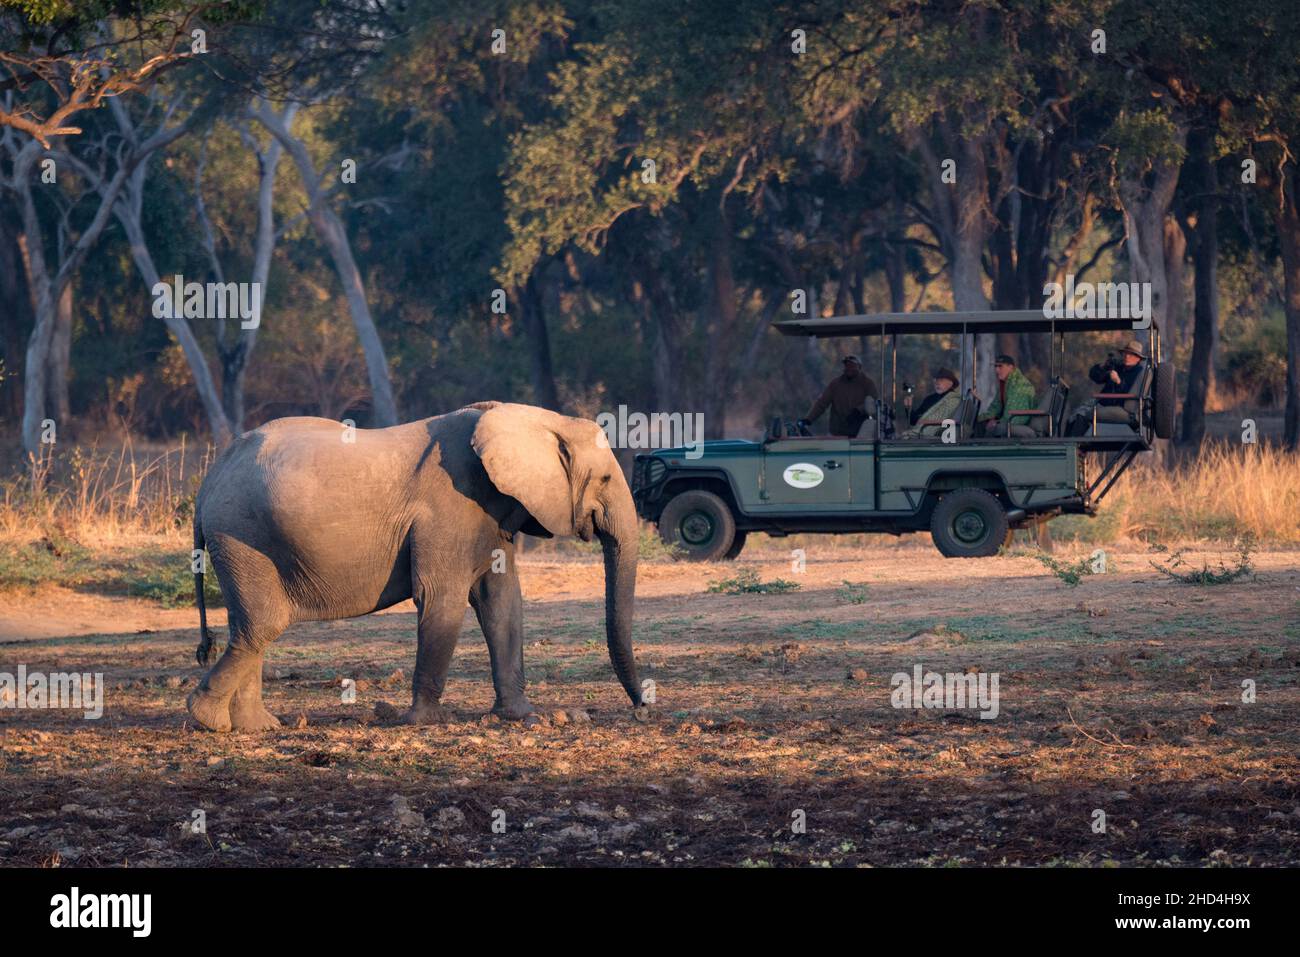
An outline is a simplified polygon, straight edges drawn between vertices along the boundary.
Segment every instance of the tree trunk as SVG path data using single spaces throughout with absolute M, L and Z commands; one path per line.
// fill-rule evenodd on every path
M 1165 226 L 1180 174 L 1181 164 L 1163 158 L 1156 163 L 1149 176 L 1147 170 L 1135 171 L 1121 177 L 1119 189 L 1132 282 L 1149 283 L 1151 291 L 1151 326 L 1159 328 L 1162 338 L 1168 334 L 1178 318 L 1170 311 L 1169 271 L 1166 261 Z M 1153 450 L 1155 462 L 1171 464 L 1167 441 L 1158 439 Z M 1178 123 L 1178 146 L 1185 144 L 1187 131 L 1186 123 Z M 1152 334 L 1149 328 L 1142 337 L 1149 343 Z M 1171 358 L 1177 342 L 1170 350 Z
M 1283 438 L 1287 450 L 1300 451 L 1300 213 L 1297 196 L 1296 166 L 1288 163 L 1282 185 L 1282 201 L 1276 215 L 1284 275 L 1284 302 L 1287 338 L 1287 360 L 1286 395 Z
M 56 291 L 46 266 L 39 220 L 29 188 L 20 195 L 24 246 L 32 295 L 34 326 L 27 345 L 24 367 L 24 404 L 22 424 L 23 449 L 30 455 L 40 455 L 46 414 L 47 378 L 57 302 L 61 288 Z
M 1183 352 L 1187 321 L 1187 299 L 1185 286 L 1187 238 L 1176 216 L 1171 214 L 1165 217 L 1163 239 L 1163 255 L 1167 273 L 1166 279 L 1168 300 L 1166 311 L 1168 331 L 1163 326 L 1161 339 L 1163 357 L 1176 369 Z
M 378 427 L 397 425 L 398 418 L 385 351 L 369 309 L 363 280 L 354 258 L 342 222 L 335 212 L 327 206 L 314 205 L 308 217 L 329 251 L 343 286 L 356 332 L 364 354 L 372 397 L 373 424 Z
M 1198 448 L 1204 439 L 1206 403 L 1213 388 L 1213 357 L 1219 322 L 1217 292 L 1217 221 L 1219 202 L 1216 168 L 1211 158 L 1209 136 L 1203 133 L 1194 140 L 1194 171 L 1197 175 L 1200 194 L 1195 213 L 1195 224 L 1191 234 L 1194 269 L 1194 325 L 1192 335 L 1192 346 L 1188 367 L 1187 391 L 1183 407 L 1182 442 Z
M 234 429 L 227 418 L 203 352 L 186 319 L 181 314 L 163 318 L 164 322 L 181 347 L 209 424 L 214 445 L 223 449 L 233 439 Z M 126 234 L 132 258 L 146 286 L 151 289 L 161 281 L 144 237 L 142 225 L 130 204 L 119 204 L 117 214 Z
M 543 299 L 540 292 L 535 271 L 528 276 L 522 292 L 522 305 L 523 321 L 529 349 L 531 377 L 535 403 L 545 408 L 560 411 L 560 404 L 553 369 L 551 352 Z
M 342 285 L 365 360 L 371 392 L 373 426 L 384 427 L 397 424 L 398 418 L 386 354 L 369 308 L 364 281 L 356 262 L 341 219 L 328 204 L 317 172 L 303 141 L 292 134 L 293 114 L 283 118 L 275 114 L 264 100 L 253 110 L 253 114 L 271 134 L 277 138 L 293 158 L 309 200 L 308 218 L 330 255 Z
M 715 219 L 710 250 L 710 272 L 713 306 L 709 329 L 704 378 L 704 407 L 705 437 L 723 438 L 726 430 L 726 401 L 730 391 L 730 357 L 734 348 L 737 323 L 737 307 L 731 248 L 730 221 L 724 209 L 720 209 Z
M 22 241 L 21 233 L 14 235 L 10 230 L 7 218 L 0 212 L 0 301 L 7 305 L 0 315 L 0 359 L 3 363 L 4 377 L 0 384 L 0 417 L 15 419 L 19 415 L 18 386 L 20 380 L 17 374 L 21 371 L 22 331 L 29 319 L 31 300 L 27 283 L 19 267 L 19 246 Z
M 222 406 L 232 433 L 239 434 L 244 430 L 246 414 L 245 382 L 263 316 L 271 262 L 277 239 L 274 214 L 274 197 L 276 173 L 284 148 L 279 139 L 272 135 L 264 152 L 247 129 L 240 127 L 241 139 L 257 160 L 259 181 L 251 283 L 262 292 L 259 301 L 259 324 L 233 333 L 233 343 L 228 335 L 225 319 L 217 320 L 217 350 L 221 365 L 222 387 Z M 225 282 L 225 276 L 217 250 L 213 228 L 207 213 L 202 190 L 202 174 L 206 159 L 206 140 L 195 177 L 194 194 L 196 212 L 202 229 L 203 243 L 207 251 L 215 282 Z M 289 104 L 282 115 L 284 122 L 291 122 L 298 109 L 298 104 Z
M 941 158 L 930 143 L 921 138 L 917 142 L 930 178 L 930 190 L 936 211 L 938 239 L 948 261 L 955 311 L 987 311 L 991 306 L 984 292 L 982 254 L 991 229 L 985 209 L 988 198 L 988 175 L 981 138 L 960 138 L 953 134 L 946 122 L 938 123 L 944 158 L 957 158 L 956 183 L 943 183 Z M 993 359 L 995 354 L 995 336 L 988 334 L 964 337 L 959 374 L 964 387 L 974 387 L 985 403 L 994 393 Z
M 1126 231 L 1126 241 L 1132 281 L 1150 283 L 1152 302 L 1152 324 L 1159 326 L 1162 336 L 1169 335 L 1172 317 L 1169 308 L 1168 272 L 1165 259 L 1165 224 L 1180 174 L 1180 165 L 1162 159 L 1154 169 L 1151 185 L 1147 187 L 1145 171 L 1121 179 L 1119 191 Z M 1186 140 L 1186 126 L 1179 124 L 1179 146 Z
M 52 334 L 48 388 L 48 400 L 54 411 L 56 421 L 62 425 L 70 419 L 69 383 L 70 371 L 70 356 L 73 321 L 73 290 L 70 282 L 64 286 L 56 306 L 54 328 Z
M 27 352 L 24 384 L 23 441 L 25 452 L 39 455 L 47 391 L 47 371 L 59 298 L 102 233 L 129 178 L 156 151 L 164 148 L 188 131 L 188 122 L 171 127 L 161 127 L 143 142 L 133 142 L 130 153 L 115 151 L 120 160 L 111 178 L 101 179 L 94 187 L 99 195 L 99 204 L 52 276 L 45 265 L 39 222 L 32 199 L 30 177 L 32 167 L 43 149 L 35 140 L 26 144 L 14 160 L 11 182 L 19 185 L 19 203 L 22 209 L 23 229 L 32 271 L 35 321 Z M 86 173 L 90 170 L 65 152 L 67 159 Z M 108 103 L 120 105 L 114 96 Z

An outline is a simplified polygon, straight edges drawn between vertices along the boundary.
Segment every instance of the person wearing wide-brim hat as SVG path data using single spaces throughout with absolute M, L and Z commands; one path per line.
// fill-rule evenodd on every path
M 911 415 L 911 421 L 912 425 L 925 418 L 933 418 L 925 414 L 946 396 L 956 391 L 960 383 L 958 375 L 952 370 L 946 367 L 938 367 L 933 374 L 934 391 L 923 398 Z
M 1066 435 L 1085 435 L 1091 427 L 1095 408 L 1096 422 L 1121 423 L 1137 429 L 1137 414 L 1141 398 L 1124 398 L 1134 395 L 1145 374 L 1148 358 L 1142 344 L 1136 340 L 1130 340 L 1105 362 L 1092 366 L 1088 377 L 1102 388 L 1097 397 L 1080 404 L 1074 412 L 1066 431 Z

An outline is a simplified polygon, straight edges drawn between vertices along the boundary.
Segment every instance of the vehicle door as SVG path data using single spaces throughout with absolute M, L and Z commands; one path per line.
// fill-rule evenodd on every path
M 876 510 L 876 452 L 878 444 L 875 440 L 849 440 L 850 482 L 850 502 L 855 509 Z
M 847 438 L 786 438 L 768 443 L 764 456 L 764 503 L 770 505 L 797 505 L 815 511 L 821 510 L 830 511 L 841 510 L 850 503 L 850 465 L 849 442 Z

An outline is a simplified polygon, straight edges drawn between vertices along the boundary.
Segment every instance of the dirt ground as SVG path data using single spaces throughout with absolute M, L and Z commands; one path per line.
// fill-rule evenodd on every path
M 635 645 L 643 677 L 655 681 L 656 702 L 645 721 L 634 718 L 607 662 L 601 626 L 603 575 L 597 559 L 527 556 L 523 561 L 529 689 L 535 705 L 563 711 L 538 728 L 484 720 L 492 698 L 486 650 L 469 611 L 446 698 L 456 720 L 424 729 L 389 725 L 375 715 L 376 702 L 406 706 L 414 657 L 414 618 L 408 609 L 351 621 L 295 625 L 268 656 L 264 694 L 285 728 L 262 735 L 215 735 L 194 729 L 183 708 L 197 677 L 195 613 L 51 593 L 6 596 L 0 672 L 103 672 L 107 686 L 102 720 L 66 710 L 0 709 L 0 862 L 13 865 L 809 865 L 1300 865 L 1300 552 L 1259 553 L 1256 578 L 1212 587 L 1180 584 L 1157 573 L 1141 546 L 1110 552 L 1111 570 L 1069 587 L 1028 555 L 948 562 L 923 543 L 808 549 L 806 571 L 792 571 L 790 553 L 774 540 L 722 565 L 642 564 Z M 999 714 L 985 721 L 972 709 L 902 709 L 891 704 L 892 674 L 926 671 L 999 675 Z M 772 594 L 714 594 L 707 585 L 746 570 L 799 583 L 799 590 Z M 355 681 L 356 703 L 343 703 L 345 680 Z M 1242 701 L 1246 681 L 1254 682 L 1254 703 Z

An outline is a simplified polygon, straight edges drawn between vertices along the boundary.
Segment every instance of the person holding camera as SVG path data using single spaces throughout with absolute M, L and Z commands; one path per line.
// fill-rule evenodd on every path
M 1136 427 L 1134 412 L 1141 397 L 1135 394 L 1146 370 L 1146 357 L 1140 342 L 1133 340 L 1121 348 L 1118 355 L 1109 354 L 1105 362 L 1093 365 L 1089 372 L 1089 378 L 1102 387 L 1102 391 L 1095 397 L 1082 403 L 1074 410 L 1065 433 L 1070 436 L 1084 436 L 1091 430 L 1095 411 L 1096 423 L 1117 423 Z

